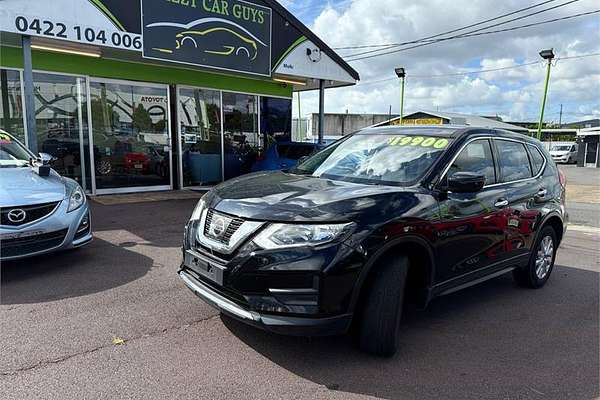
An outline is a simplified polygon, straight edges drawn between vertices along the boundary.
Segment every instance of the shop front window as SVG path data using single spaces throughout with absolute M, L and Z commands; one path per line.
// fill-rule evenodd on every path
M 142 84 L 138 85 L 97 81 L 92 81 L 90 85 L 91 106 L 96 185 L 98 190 L 170 185 L 170 139 L 168 129 L 169 124 L 168 93 L 166 87 L 157 87 Z
M 22 93 L 20 77 L 20 72 L 15 70 L 0 69 L 0 128 L 12 134 L 16 137 L 23 143 L 25 143 Z
M 89 163 L 87 113 L 85 81 L 84 77 L 42 73 L 33 73 L 35 105 L 35 113 L 38 148 L 40 152 L 47 153 L 54 157 L 52 167 L 62 175 L 77 180 L 84 188 L 89 190 Z
M 221 141 L 221 111 L 220 92 L 212 90 L 180 88 L 178 94 L 179 99 L 178 110 L 179 132 L 181 144 L 181 157 L 184 187 L 192 186 L 211 185 L 218 183 L 222 180 Z
M 224 146 L 224 161 L 225 167 L 224 172 L 225 180 L 251 172 L 256 159 L 260 156 L 263 148 L 263 141 L 258 131 L 258 107 L 257 96 L 242 94 L 223 92 Z

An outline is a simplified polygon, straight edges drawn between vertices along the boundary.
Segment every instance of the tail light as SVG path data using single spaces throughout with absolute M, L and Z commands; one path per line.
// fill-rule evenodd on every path
M 566 178 L 565 174 L 561 171 L 559 169 L 559 181 L 562 187 L 565 188 L 566 188 L 567 179 Z
M 257 154 L 256 159 L 256 161 L 262 161 L 266 159 L 266 157 L 262 154 Z

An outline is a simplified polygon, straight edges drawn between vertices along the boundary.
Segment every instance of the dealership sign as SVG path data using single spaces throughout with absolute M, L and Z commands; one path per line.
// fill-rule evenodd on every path
M 271 9 L 263 6 L 238 0 L 142 0 L 142 22 L 143 56 L 149 58 L 261 75 L 270 76 L 271 70 Z

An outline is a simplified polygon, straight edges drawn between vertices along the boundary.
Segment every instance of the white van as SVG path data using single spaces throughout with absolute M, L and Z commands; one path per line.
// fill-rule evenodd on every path
M 578 145 L 575 143 L 560 143 L 551 145 L 549 151 L 552 158 L 556 163 L 576 163 L 577 159 Z

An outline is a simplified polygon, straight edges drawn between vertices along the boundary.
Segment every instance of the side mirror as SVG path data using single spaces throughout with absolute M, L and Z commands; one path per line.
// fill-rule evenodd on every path
M 474 193 L 480 191 L 483 187 L 485 183 L 485 176 L 481 174 L 470 172 L 457 172 L 448 178 L 447 190 L 456 193 Z
M 56 158 L 51 155 L 47 153 L 39 153 L 39 158 L 42 164 L 44 165 L 48 165 L 52 162 L 56 160 Z
M 309 157 L 310 156 L 303 156 L 299 158 L 297 163 L 298 165 L 301 164 L 306 161 Z

